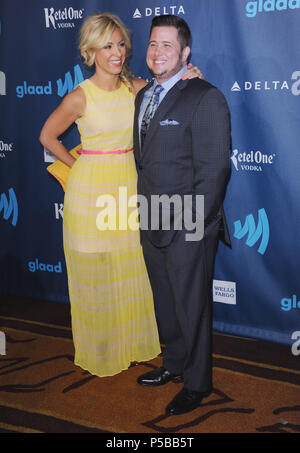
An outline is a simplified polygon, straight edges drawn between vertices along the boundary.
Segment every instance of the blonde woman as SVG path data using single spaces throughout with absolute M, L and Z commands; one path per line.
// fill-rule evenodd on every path
M 67 268 L 75 358 L 75 364 L 99 377 L 112 376 L 128 368 L 133 361 L 146 361 L 156 357 L 161 352 L 150 286 L 140 244 L 138 228 L 124 227 L 123 217 L 130 214 L 126 206 L 119 202 L 119 187 L 126 195 L 127 199 L 136 194 L 137 177 L 133 153 L 132 133 L 135 95 L 147 82 L 132 76 L 127 65 L 131 49 L 129 32 L 118 17 L 109 13 L 90 15 L 84 22 L 81 29 L 79 50 L 85 64 L 90 67 L 95 66 L 95 72 L 91 78 L 85 80 L 72 92 L 65 97 L 60 105 L 48 118 L 41 132 L 40 140 L 42 144 L 71 169 L 67 183 L 64 202 L 63 231 L 64 250 Z M 77 124 L 81 139 L 81 151 L 77 161 L 59 140 L 59 136 L 68 129 L 73 122 Z M 114 197 L 117 216 L 110 229 L 104 229 L 101 220 L 101 207 L 107 195 Z M 121 229 L 118 222 L 123 222 Z

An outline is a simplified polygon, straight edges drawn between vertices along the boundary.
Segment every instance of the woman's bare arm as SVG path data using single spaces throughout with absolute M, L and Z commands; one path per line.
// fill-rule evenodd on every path
M 74 122 L 77 119 L 85 112 L 85 97 L 82 88 L 78 87 L 66 96 L 54 112 L 49 116 L 42 129 L 40 136 L 40 141 L 44 147 L 56 156 L 60 160 L 70 167 L 74 164 L 75 160 L 69 153 L 63 144 L 59 140 L 59 136 L 63 134 Z

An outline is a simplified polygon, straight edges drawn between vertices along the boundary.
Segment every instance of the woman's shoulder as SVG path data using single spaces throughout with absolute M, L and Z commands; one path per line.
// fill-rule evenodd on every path
M 82 84 L 80 84 L 72 91 L 65 96 L 62 102 L 62 103 L 65 107 L 74 111 L 78 112 L 79 116 L 82 115 L 85 109 L 86 101 L 85 93 L 84 92 L 80 85 Z
M 75 103 L 79 103 L 85 100 L 85 95 L 83 87 L 84 87 L 83 82 L 82 83 L 76 86 L 73 91 L 71 91 L 68 95 L 71 101 Z

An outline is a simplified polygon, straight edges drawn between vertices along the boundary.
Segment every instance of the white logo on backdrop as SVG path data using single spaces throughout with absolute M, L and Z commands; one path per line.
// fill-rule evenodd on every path
M 75 23 L 74 21 L 83 19 L 84 8 L 77 10 L 72 7 L 65 8 L 61 10 L 61 9 L 56 10 L 52 7 L 48 8 L 44 8 L 45 20 L 46 28 L 51 28 L 51 27 L 55 29 L 60 28 L 75 28 Z
M 236 284 L 235 282 L 227 281 L 213 280 L 213 301 L 223 303 L 236 305 Z
M 0 355 L 6 355 L 6 337 L 4 332 L 0 331 Z
M 291 76 L 290 80 L 254 80 L 250 81 L 248 80 L 241 83 L 235 81 L 231 88 L 231 92 L 244 92 L 257 91 L 255 92 L 264 91 L 290 92 L 296 96 L 300 94 L 300 71 L 294 71 Z
M 271 166 L 274 162 L 274 158 L 276 154 L 264 154 L 259 150 L 255 151 L 251 150 L 250 152 L 240 152 L 237 148 L 232 151 L 231 159 L 236 171 L 262 171 L 265 166 Z
M 6 95 L 6 77 L 4 72 L 0 71 L 0 95 Z
M 5 143 L 4 141 L 0 140 L 0 158 L 3 158 L 7 156 L 7 153 L 9 153 L 13 151 L 13 143 Z
M 56 161 L 57 159 L 50 151 L 45 148 L 44 149 L 44 162 L 48 163 L 52 163 Z
M 148 17 L 163 15 L 169 14 L 174 15 L 184 15 L 185 11 L 182 5 L 178 5 L 180 6 L 165 6 L 151 7 L 147 7 L 143 10 L 136 8 L 133 14 L 133 18 L 137 18 Z

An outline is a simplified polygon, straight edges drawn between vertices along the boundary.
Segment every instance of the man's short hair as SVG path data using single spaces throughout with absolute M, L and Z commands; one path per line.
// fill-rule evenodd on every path
M 162 16 L 157 16 L 152 19 L 152 23 L 150 31 L 150 35 L 154 27 L 165 26 L 171 26 L 176 28 L 178 32 L 178 38 L 182 49 L 188 46 L 191 47 L 191 32 L 189 27 L 184 19 L 180 17 L 173 15 L 160 15 Z

